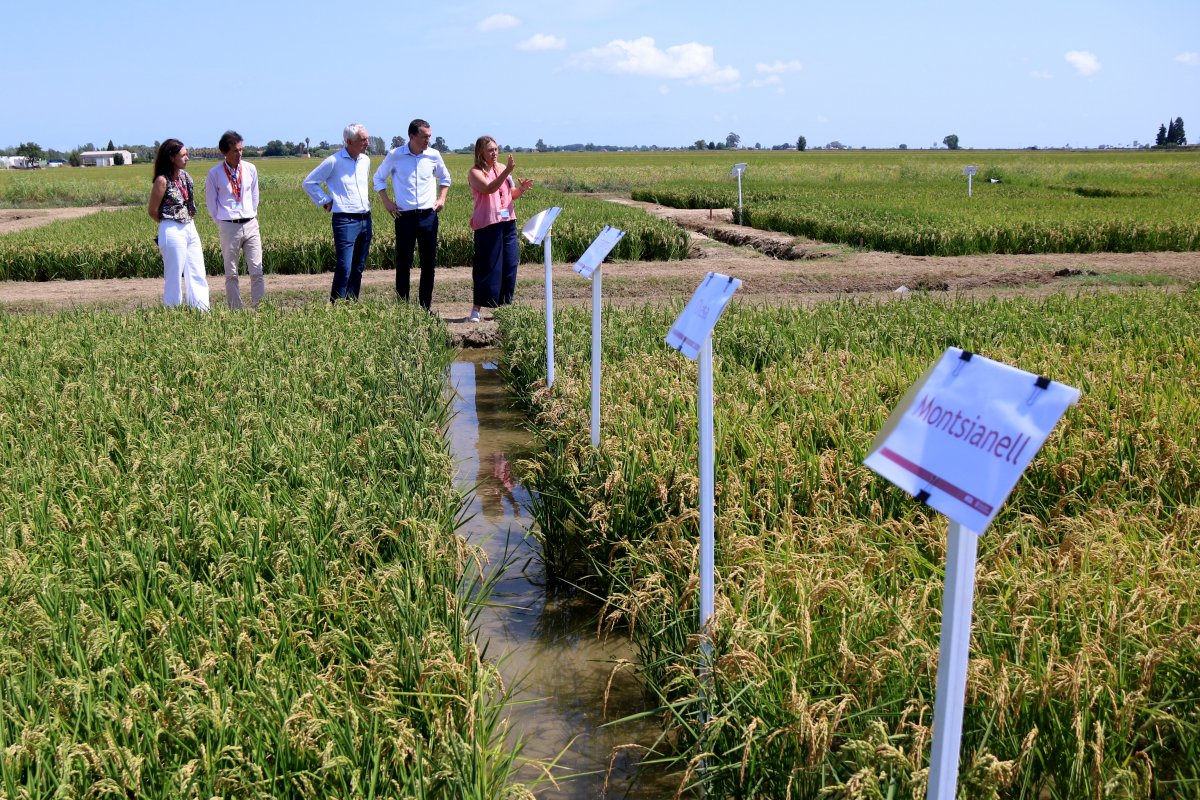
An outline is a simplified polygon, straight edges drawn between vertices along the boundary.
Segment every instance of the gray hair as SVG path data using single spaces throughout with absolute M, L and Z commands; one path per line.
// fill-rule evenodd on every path
M 356 122 L 348 125 L 344 128 L 343 135 L 343 142 L 349 142 L 365 129 L 362 124 Z

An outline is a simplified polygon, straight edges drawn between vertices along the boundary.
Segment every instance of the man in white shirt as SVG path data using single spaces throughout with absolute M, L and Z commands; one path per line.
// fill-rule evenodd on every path
M 242 159 L 244 147 L 243 139 L 236 131 L 228 130 L 221 136 L 218 146 L 225 159 L 209 170 L 204 188 L 207 210 L 217 226 L 224 264 L 227 306 L 234 309 L 242 308 L 238 274 L 239 259 L 244 255 L 251 282 L 251 307 L 257 307 L 265 295 L 265 284 L 262 260 L 262 246 L 257 215 L 259 200 L 259 186 L 256 168 Z
M 336 260 L 331 291 L 331 303 L 341 299 L 358 300 L 362 275 L 373 234 L 369 205 L 370 183 L 370 160 L 366 154 L 370 141 L 367 130 L 360 123 L 352 123 L 343 130 L 344 148 L 325 159 L 304 179 L 302 186 L 315 204 L 331 212 Z
M 421 269 L 419 288 L 419 303 L 427 310 L 431 309 L 438 234 L 438 212 L 444 207 L 451 180 L 440 152 L 430 147 L 431 133 L 429 122 L 416 118 L 408 125 L 409 142 L 393 150 L 386 157 L 374 175 L 373 184 L 389 214 L 395 218 L 396 291 L 399 298 L 405 301 L 409 300 L 410 274 L 415 244 L 419 254 Z M 395 202 L 387 194 L 387 182 L 391 178 Z

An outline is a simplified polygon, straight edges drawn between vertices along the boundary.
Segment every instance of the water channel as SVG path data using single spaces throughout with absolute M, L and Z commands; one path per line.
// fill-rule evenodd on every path
M 517 688 L 507 715 L 512 739 L 525 739 L 523 758 L 533 761 L 557 761 L 549 782 L 542 771 L 528 765 L 519 777 L 528 784 L 540 780 L 534 791 L 539 798 L 658 798 L 674 796 L 679 779 L 648 768 L 636 775 L 645 746 L 652 746 L 661 732 L 653 715 L 631 722 L 606 724 L 645 711 L 645 700 L 631 666 L 615 667 L 636 658 L 629 641 L 619 633 L 598 637 L 594 605 L 568 594 L 547 595 L 533 542 L 525 536 L 534 523 L 530 511 L 530 494 L 515 478 L 515 461 L 533 445 L 495 365 L 496 351 L 464 349 L 450 371 L 455 413 L 448 434 L 460 488 L 475 488 L 460 535 L 486 551 L 493 568 L 508 563 L 477 623 L 479 642 L 489 659 L 496 661 L 508 686 Z

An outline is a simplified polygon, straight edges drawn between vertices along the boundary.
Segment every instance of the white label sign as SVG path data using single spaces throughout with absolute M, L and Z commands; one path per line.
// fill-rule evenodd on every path
M 522 228 L 522 234 L 534 245 L 541 244 L 557 217 L 563 210 L 559 207 L 551 207 L 530 218 Z
M 666 338 L 666 343 L 690 359 L 696 360 L 705 340 L 709 335 L 735 292 L 741 285 L 741 280 L 718 273 L 709 272 L 683 311 L 672 326 Z
M 594 272 L 602 263 L 605 258 L 625 234 L 623 231 L 606 225 L 589 246 L 574 266 L 575 271 L 586 278 L 591 279 Z
M 747 167 L 747 163 L 736 163 L 730 173 L 731 177 L 738 177 L 744 173 Z
M 968 529 L 982 534 L 1065 410 L 1079 400 L 1079 390 L 952 347 L 907 392 L 871 446 L 865 465 Z
M 977 167 L 972 165 L 964 167 L 962 174 L 972 176 L 977 173 Z

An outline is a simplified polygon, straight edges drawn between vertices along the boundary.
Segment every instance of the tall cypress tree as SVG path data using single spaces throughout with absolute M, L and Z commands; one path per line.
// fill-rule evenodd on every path
M 1174 123 L 1175 131 L 1175 143 L 1178 145 L 1183 146 L 1187 144 L 1187 140 L 1182 117 L 1177 117 Z
M 1165 141 L 1166 145 L 1171 146 L 1176 145 L 1176 135 L 1175 120 L 1169 120 Z
M 1165 146 L 1167 139 L 1167 128 L 1165 124 L 1159 126 L 1160 127 L 1155 140 L 1155 146 L 1160 147 Z

